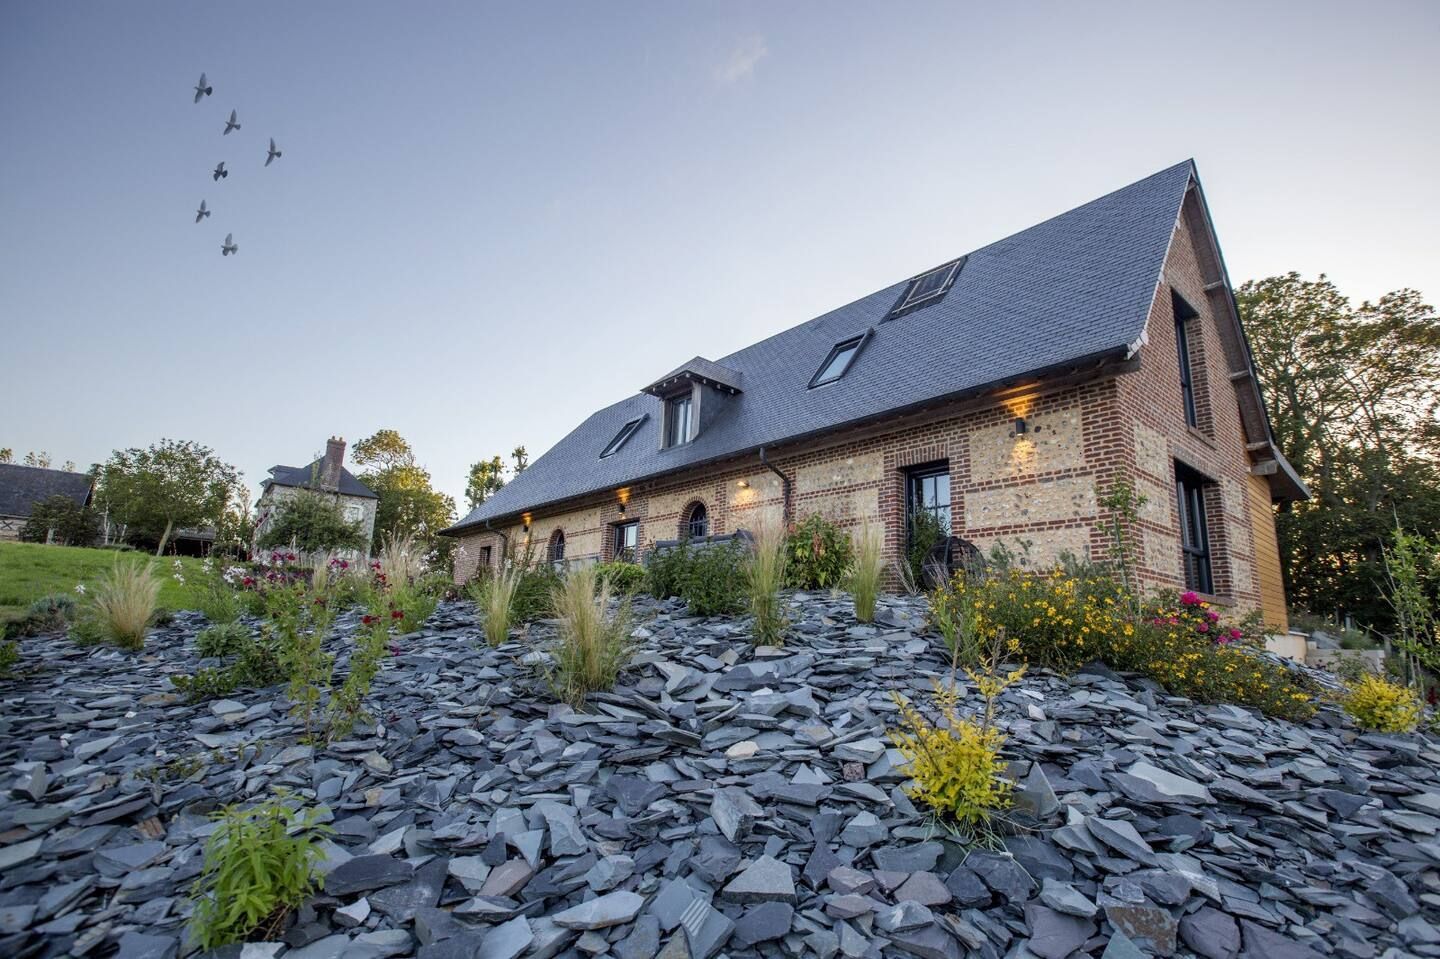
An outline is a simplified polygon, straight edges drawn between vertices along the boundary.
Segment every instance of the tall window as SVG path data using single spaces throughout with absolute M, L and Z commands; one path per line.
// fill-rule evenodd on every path
M 632 521 L 618 524 L 613 527 L 614 533 L 614 559 L 618 561 L 631 562 L 636 562 L 638 558 L 638 522 Z
M 479 561 L 477 565 L 481 568 L 489 568 L 492 564 L 492 546 L 485 546 L 480 549 Z
M 705 505 L 697 502 L 692 507 L 683 530 L 685 537 L 692 539 L 704 539 L 708 534 L 708 514 Z
M 951 530 L 951 503 L 950 478 L 947 464 L 914 470 L 908 474 L 907 491 L 907 526 L 912 532 L 917 524 L 916 519 L 923 516 L 921 522 L 927 519 L 948 534 Z
M 549 562 L 553 564 L 563 563 L 565 556 L 565 537 L 562 530 L 557 529 L 552 534 L 549 541 L 547 552 Z
M 1176 488 L 1179 513 L 1185 585 L 1187 589 L 1209 594 L 1213 592 L 1213 586 L 1205 503 L 1205 479 L 1194 471 L 1177 462 L 1176 467 Z
M 1172 301 L 1175 323 L 1175 335 L 1177 347 L 1180 384 L 1185 418 L 1188 425 L 1197 427 L 1198 421 L 1196 403 L 1192 379 L 1192 369 L 1188 330 L 1188 322 L 1198 316 L 1198 312 L 1187 302 L 1172 290 Z
M 692 397 L 688 394 L 667 400 L 665 446 L 666 448 L 682 445 L 690 440 L 691 433 Z

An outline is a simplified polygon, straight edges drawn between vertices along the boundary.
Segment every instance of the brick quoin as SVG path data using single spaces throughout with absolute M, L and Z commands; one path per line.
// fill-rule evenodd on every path
M 1139 580 L 1146 589 L 1183 588 L 1174 467 L 1181 462 L 1205 476 L 1214 602 L 1243 611 L 1260 608 L 1273 627 L 1285 627 L 1284 601 L 1262 604 L 1261 569 L 1279 569 L 1273 536 L 1257 535 L 1257 523 L 1274 522 L 1264 483 L 1253 483 L 1246 436 L 1229 363 L 1244 362 L 1222 326 L 1197 250 L 1204 241 L 1194 216 L 1180 216 L 1150 311 L 1146 340 L 1130 363 L 1087 382 L 1040 382 L 982 399 L 946 404 L 798 444 L 767 449 L 768 458 L 792 483 L 793 520 L 818 512 L 854 534 L 866 520 L 882 528 L 886 559 L 901 560 L 905 544 L 905 475 L 911 467 L 944 462 L 950 475 L 953 532 L 986 549 L 1000 543 L 1020 552 L 1037 568 L 1051 565 L 1064 553 L 1099 562 L 1109 556 L 1108 513 L 1097 505 L 1118 479 L 1127 478 L 1148 498 L 1137 526 Z M 613 559 L 615 523 L 637 520 L 642 553 L 659 540 L 675 540 L 694 503 L 704 503 L 714 536 L 782 519 L 784 500 L 781 482 L 751 454 L 533 512 L 528 531 L 516 520 L 503 526 L 518 554 L 530 543 L 539 559 L 554 528 L 565 530 L 568 563 Z M 1200 312 L 1187 326 L 1198 425 L 1185 422 L 1175 335 L 1172 289 Z M 454 572 L 457 584 L 473 577 L 482 547 L 489 545 L 493 563 L 502 557 L 501 537 L 482 531 L 462 535 Z M 1012 435 L 1017 416 L 1030 426 L 1025 436 Z

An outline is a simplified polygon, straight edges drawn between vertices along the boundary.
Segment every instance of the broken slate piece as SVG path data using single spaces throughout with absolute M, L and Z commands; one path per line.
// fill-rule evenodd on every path
M 796 894 L 790 866 L 768 855 L 763 855 L 748 866 L 722 890 L 721 896 L 728 901 L 743 903 L 751 903 L 773 901 L 794 901 Z
M 632 921 L 646 901 L 641 896 L 629 891 L 616 891 L 555 914 L 550 917 L 557 925 L 567 929 L 588 930 L 605 928 Z

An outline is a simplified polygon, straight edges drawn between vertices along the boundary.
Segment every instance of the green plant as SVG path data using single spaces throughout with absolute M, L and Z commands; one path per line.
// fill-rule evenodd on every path
M 742 565 L 743 575 L 752 622 L 751 629 L 757 643 L 761 645 L 778 645 L 782 643 L 789 624 L 780 591 L 786 579 L 788 557 L 787 542 L 780 528 L 766 523 L 757 531 L 751 553 Z
M 1109 539 L 1108 552 L 1111 565 L 1119 577 L 1121 588 L 1139 613 L 1140 593 L 1134 571 L 1138 548 L 1135 533 L 1141 510 L 1148 501 L 1146 496 L 1137 492 L 1129 479 L 1119 478 L 1112 484 L 1108 493 L 1100 499 L 1098 505 L 1110 514 L 1105 529 Z
M 665 599 L 679 596 L 690 565 L 689 561 L 690 547 L 687 542 L 681 542 L 672 547 L 658 548 L 649 553 L 645 560 L 646 590 L 656 599 Z
M 733 541 L 700 547 L 689 551 L 686 566 L 681 576 L 680 596 L 686 603 L 689 614 L 697 616 L 717 616 L 735 612 L 744 607 L 745 593 L 742 565 L 744 561 L 744 549 Z
M 93 510 L 76 502 L 73 498 L 63 495 L 55 495 L 46 498 L 33 505 L 26 522 L 19 532 L 19 539 L 25 542 L 87 547 L 93 546 L 99 537 L 99 521 Z
M 597 579 L 607 580 L 616 594 L 623 595 L 632 595 L 647 585 L 647 571 L 645 567 L 635 563 L 620 561 L 610 561 L 596 564 Z
M 848 574 L 849 587 L 853 598 L 856 618 L 861 623 L 873 623 L 879 593 L 884 573 L 883 539 L 879 531 L 871 525 L 867 519 L 862 525 L 852 564 Z
M 1392 545 L 1383 551 L 1387 583 L 1386 598 L 1395 614 L 1394 643 L 1403 656 L 1410 682 L 1417 689 L 1423 684 L 1423 673 L 1440 674 L 1440 615 L 1434 593 L 1440 586 L 1440 571 L 1436 565 L 1436 558 L 1440 553 L 1440 543 L 1420 535 L 1408 533 L 1397 525 Z
M 63 594 L 55 594 L 35 600 L 19 617 L 5 625 L 4 637 L 29 636 L 63 632 L 76 617 L 77 605 L 73 597 Z
M 559 641 L 551 648 L 554 664 L 548 671 L 547 679 L 557 698 L 579 708 L 589 692 L 611 688 L 632 651 L 629 636 L 630 609 L 628 600 L 621 600 L 615 610 L 610 610 L 611 590 L 608 581 L 597 579 L 594 566 L 573 570 L 560 584 L 553 600 L 559 622 Z
M 194 908 L 190 921 L 190 935 L 198 949 L 207 950 L 242 941 L 258 930 L 268 939 L 277 935 L 288 912 L 302 904 L 319 885 L 318 865 L 324 858 L 322 839 L 332 831 L 319 822 L 318 810 L 296 808 L 282 794 L 247 808 L 228 806 L 215 816 L 219 824 L 205 844 L 202 871 L 191 892 Z
M 19 643 L 3 639 L 0 643 L 0 677 L 8 678 L 11 674 L 20 657 Z
M 385 602 L 374 604 L 362 619 L 362 629 L 356 637 L 349 661 L 349 671 L 340 687 L 332 696 L 329 703 L 327 738 L 333 740 L 347 735 L 363 712 L 363 703 L 382 661 L 388 653 L 392 626 L 404 620 L 394 615 L 399 609 L 387 609 Z
M 207 658 L 234 655 L 240 652 L 251 640 L 250 629 L 234 622 L 209 627 L 201 631 L 196 637 L 196 646 L 200 656 Z
M 505 565 L 490 575 L 472 580 L 469 589 L 471 597 L 483 613 L 483 627 L 489 646 L 496 647 L 507 641 L 513 617 L 514 598 L 524 571 L 515 565 Z
M 521 567 L 521 573 L 512 598 L 512 617 L 515 622 L 525 623 L 552 616 L 556 612 L 554 598 L 564 579 L 560 572 L 548 564 L 528 564 Z
M 400 622 L 396 624 L 402 632 L 413 632 L 419 630 L 434 612 L 438 604 L 438 600 L 427 588 L 423 580 L 402 584 L 392 584 L 387 591 L 390 607 L 401 612 Z
M 268 618 L 263 627 L 265 642 L 276 650 L 282 668 L 289 681 L 287 694 L 292 704 L 291 714 L 302 720 L 307 740 L 314 740 L 319 703 L 332 680 L 333 658 L 323 650 L 335 616 L 322 597 L 314 597 L 302 581 L 288 586 L 265 591 Z
M 339 504 L 329 495 L 307 489 L 297 489 L 279 502 L 257 545 L 263 549 L 292 548 L 307 553 L 326 553 L 337 550 L 363 550 L 367 544 L 366 536 L 359 522 L 345 520 Z
M 77 619 L 78 635 L 82 640 L 97 637 L 129 650 L 138 650 L 143 647 L 146 631 L 157 611 L 160 583 L 151 561 L 137 562 L 122 561 L 117 557 L 110 571 L 101 574 L 98 583 L 85 594 L 88 600 Z
M 906 560 L 909 567 L 911 580 L 922 588 L 926 585 L 925 564 L 931 551 L 949 535 L 950 531 L 944 520 L 928 510 L 916 510 L 911 513 L 909 520 L 909 540 L 906 552 Z
M 940 633 L 953 663 L 963 664 L 968 667 L 977 664 L 983 651 L 983 645 L 979 626 L 980 612 L 975 603 L 965 601 L 964 592 L 948 585 L 936 588 L 928 596 L 930 622 Z
M 799 522 L 788 536 L 785 544 L 787 585 L 799 589 L 830 589 L 841 584 L 852 561 L 853 549 L 849 535 L 819 513 L 812 513 Z
M 1348 683 L 1341 702 L 1344 709 L 1362 728 L 1389 733 L 1410 732 L 1416 728 L 1422 716 L 1422 707 L 1409 687 L 1375 675 L 1367 675 Z
M 387 534 L 382 537 L 382 546 L 379 552 L 379 561 L 391 587 L 400 587 L 409 586 L 424 574 L 424 549 L 414 531 L 397 534 Z

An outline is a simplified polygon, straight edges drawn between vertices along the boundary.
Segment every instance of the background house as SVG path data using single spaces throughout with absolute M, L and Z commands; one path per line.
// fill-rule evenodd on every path
M 325 455 L 306 466 L 298 467 L 278 465 L 270 468 L 269 477 L 263 482 L 261 495 L 256 505 L 256 516 L 253 541 L 257 543 L 273 522 L 279 504 L 303 490 L 311 490 L 333 497 L 346 521 L 360 524 L 365 540 L 364 556 L 369 556 L 369 545 L 372 540 L 379 497 L 343 467 L 346 442 L 341 438 L 331 437 L 327 442 Z
M 94 480 L 89 474 L 6 463 L 0 465 L 0 540 L 16 540 L 36 504 L 52 496 L 62 495 L 72 499 L 82 507 L 90 504 Z

